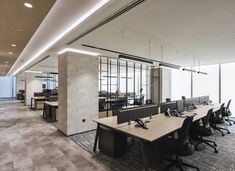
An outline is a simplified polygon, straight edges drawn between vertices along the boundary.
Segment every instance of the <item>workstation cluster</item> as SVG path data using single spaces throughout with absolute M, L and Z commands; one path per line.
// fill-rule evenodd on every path
M 56 90 L 44 89 L 43 92 L 34 92 L 34 96 L 32 98 L 31 96 L 31 101 L 30 108 L 33 110 L 38 110 L 43 109 L 43 118 L 44 118 L 48 121 L 52 122 L 56 122 L 56 112 L 58 108 L 58 90 Z
M 200 166 L 195 166 L 183 162 L 180 156 L 192 155 L 195 150 L 200 150 L 199 145 L 204 144 L 212 148 L 214 153 L 218 153 L 217 142 L 205 137 L 209 137 L 214 134 L 214 131 L 220 131 L 223 137 L 225 132 L 230 133 L 227 127 L 223 123 L 225 121 L 231 124 L 231 121 L 229 117 L 231 114 L 229 107 L 231 100 L 228 101 L 225 107 L 225 103 L 219 104 L 212 104 L 208 96 L 200 96 L 202 97 L 187 98 L 183 97 L 180 100 L 164 102 L 159 105 L 152 104 L 139 106 L 134 108 L 125 108 L 117 110 L 115 116 L 94 120 L 97 124 L 97 128 L 93 151 L 97 152 L 97 144 L 101 152 L 110 157 L 115 158 L 122 157 L 128 150 L 128 145 L 134 142 L 138 143 L 145 169 L 149 169 L 148 158 L 148 154 L 145 149 L 151 147 L 152 150 L 159 148 L 159 142 L 163 142 L 160 147 L 164 152 L 164 154 L 168 154 L 176 156 L 172 161 L 165 158 L 159 158 L 159 160 L 164 160 L 171 161 L 167 167 L 176 166 L 182 170 L 184 166 L 190 167 L 200 171 Z M 128 141 L 129 137 L 131 137 L 132 141 Z

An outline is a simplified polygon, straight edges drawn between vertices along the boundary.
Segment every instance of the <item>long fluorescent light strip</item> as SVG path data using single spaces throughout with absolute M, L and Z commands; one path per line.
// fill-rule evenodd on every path
M 94 56 L 98 56 L 101 54 L 97 53 L 91 52 L 78 49 L 66 48 L 64 49 L 59 52 L 58 53 L 58 54 L 62 54 L 66 52 L 71 52 L 83 54 Z
M 80 18 L 79 17 L 78 21 L 73 24 L 69 27 L 63 32 L 55 39 L 46 46 L 43 48 L 35 55 L 26 62 L 11 75 L 12 76 L 16 75 L 19 71 L 20 71 L 26 66 L 37 58 L 43 53 L 50 48 L 63 37 L 72 30 L 79 25 L 86 19 L 103 6 L 111 0 L 102 0 L 98 3 L 86 13 Z
M 28 73 L 44 73 L 41 71 L 33 71 L 32 71 L 29 70 L 24 72 Z

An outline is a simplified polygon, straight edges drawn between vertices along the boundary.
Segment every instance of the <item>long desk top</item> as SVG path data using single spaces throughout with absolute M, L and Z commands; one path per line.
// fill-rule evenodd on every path
M 35 96 L 37 97 L 32 97 L 32 99 L 39 100 L 47 100 L 49 98 L 45 96 Z
M 132 124 L 128 125 L 128 123 L 118 124 L 117 123 L 117 116 L 108 117 L 95 120 L 94 121 L 101 125 L 105 126 L 120 132 L 148 141 L 152 142 L 153 141 L 168 134 L 177 130 L 182 127 L 183 122 L 185 118 L 179 117 L 168 117 L 163 114 L 159 114 L 154 116 L 153 116 L 150 122 L 146 123 L 148 129 L 144 129 L 140 127 L 135 127 L 135 123 L 133 122 Z M 213 108 L 215 110 L 214 111 L 219 109 L 219 105 L 198 105 L 196 109 L 189 111 L 184 112 L 183 115 L 193 115 L 191 114 L 196 113 L 198 114 L 194 117 L 194 121 L 202 118 L 206 116 L 209 109 Z
M 58 101 L 49 102 L 47 101 L 43 103 L 49 105 L 53 107 L 58 107 Z

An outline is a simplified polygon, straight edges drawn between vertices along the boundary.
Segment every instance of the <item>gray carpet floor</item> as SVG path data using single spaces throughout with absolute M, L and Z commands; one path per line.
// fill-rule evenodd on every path
M 213 135 L 208 138 L 217 142 L 219 152 L 218 154 L 214 153 L 213 149 L 207 146 L 203 146 L 203 150 L 195 151 L 193 155 L 182 157 L 183 161 L 187 163 L 192 164 L 200 168 L 201 171 L 235 171 L 235 125 L 231 125 L 233 126 L 228 126 L 229 130 L 230 130 L 231 134 L 227 134 L 223 137 L 217 130 L 214 135 Z M 143 165 L 142 160 L 140 156 L 138 145 L 137 143 L 129 143 L 128 151 L 123 157 L 114 159 L 109 157 L 101 152 L 93 153 L 93 148 L 96 130 L 83 133 L 79 134 L 70 137 L 73 141 L 79 145 L 88 152 L 93 155 L 93 158 L 101 162 L 106 166 L 112 170 L 117 171 L 132 171 L 143 170 Z M 151 150 L 151 145 L 147 144 L 148 159 L 151 170 L 163 170 L 169 163 L 164 161 L 162 162 L 159 161 L 159 156 L 157 155 L 155 150 Z M 36 111 L 37 114 L 41 115 L 42 111 Z M 190 171 L 194 169 L 187 168 L 185 169 Z M 56 127 L 56 123 L 51 123 L 52 125 Z M 176 168 L 172 168 L 171 171 L 177 170 Z
M 234 131 L 235 126 L 231 126 L 230 129 L 234 133 L 226 134 L 223 138 L 219 132 L 215 132 L 215 134 L 208 139 L 215 140 L 218 146 L 219 154 L 214 153 L 213 149 L 207 146 L 204 146 L 204 149 L 199 151 L 195 151 L 194 154 L 186 157 L 182 157 L 183 161 L 188 162 L 186 163 L 192 164 L 199 167 L 201 171 L 235 171 L 235 135 Z M 71 139 L 78 144 L 84 149 L 90 153 L 95 158 L 104 164 L 111 169 L 117 171 L 122 171 L 131 170 L 129 171 L 143 170 L 143 164 L 140 156 L 139 149 L 137 143 L 132 143 L 129 145 L 127 153 L 123 157 L 114 159 L 107 156 L 101 152 L 93 153 L 93 148 L 95 133 L 95 131 L 88 132 L 72 136 L 71 135 Z M 163 170 L 169 162 L 159 162 L 158 156 L 154 154 L 154 150 L 151 151 L 151 147 L 148 143 L 148 149 L 147 151 L 151 170 Z M 171 171 L 176 170 L 176 168 L 172 168 Z M 194 170 L 190 169 L 186 168 L 186 170 Z

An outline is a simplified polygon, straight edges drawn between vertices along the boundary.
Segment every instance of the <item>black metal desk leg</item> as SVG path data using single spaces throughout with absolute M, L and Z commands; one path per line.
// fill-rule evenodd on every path
M 32 104 L 33 98 L 31 96 L 31 106 L 30 106 L 32 110 Z
M 96 151 L 96 150 L 98 139 L 100 128 L 100 124 L 97 123 L 97 127 L 95 139 L 93 150 L 95 153 Z
M 144 144 L 143 140 L 140 140 L 139 143 L 141 156 L 143 161 L 144 167 L 144 168 L 146 171 L 149 170 L 148 162 L 144 151 L 144 146 L 143 142 Z

